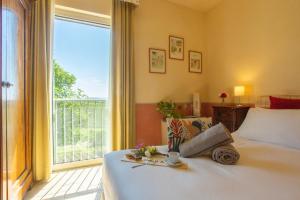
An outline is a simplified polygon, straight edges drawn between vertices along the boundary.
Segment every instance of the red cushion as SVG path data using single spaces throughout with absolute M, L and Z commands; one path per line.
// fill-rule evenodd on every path
M 270 109 L 300 109 L 300 99 L 287 99 L 274 97 L 270 96 Z

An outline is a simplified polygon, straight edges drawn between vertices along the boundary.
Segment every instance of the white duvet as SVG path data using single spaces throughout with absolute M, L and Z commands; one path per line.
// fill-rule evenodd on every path
M 105 155 L 103 169 L 103 185 L 105 200 L 249 200 L 300 200 L 300 150 L 244 139 L 236 136 L 234 145 L 240 153 L 241 157 L 237 165 L 231 166 L 227 166 L 219 164 L 206 157 L 187 159 L 182 158 L 182 161 L 188 164 L 189 170 L 181 170 L 170 168 L 151 166 L 144 166 L 133 169 L 130 167 L 136 164 L 120 162 L 126 151 L 115 152 Z M 166 151 L 166 146 L 161 148 Z

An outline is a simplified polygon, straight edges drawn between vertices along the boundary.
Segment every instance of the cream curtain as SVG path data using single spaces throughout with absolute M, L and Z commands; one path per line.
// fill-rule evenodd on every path
M 112 55 L 111 78 L 111 97 L 112 121 L 111 125 L 112 137 L 112 146 L 113 150 L 118 150 L 132 147 L 135 143 L 135 131 L 134 114 L 135 110 L 134 95 L 134 71 L 133 48 L 133 12 L 135 5 L 131 3 L 120 0 L 113 0 L 112 15 Z
M 33 176 L 36 181 L 42 180 L 46 180 L 50 177 L 52 160 L 51 153 L 51 90 L 51 82 L 52 44 L 52 25 L 54 17 L 54 1 L 50 0 L 37 0 L 33 2 L 31 17 L 31 61 L 32 61 L 31 68 L 32 74 L 31 81 L 32 99 L 31 120 L 33 136 Z

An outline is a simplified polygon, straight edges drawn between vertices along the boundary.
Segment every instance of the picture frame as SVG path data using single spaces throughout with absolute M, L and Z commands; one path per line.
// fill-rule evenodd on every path
M 154 73 L 165 74 L 166 72 L 166 50 L 162 49 L 153 48 L 149 48 L 149 71 L 150 73 Z
M 194 73 L 202 73 L 202 52 L 194 51 L 190 50 L 189 53 L 189 72 Z
M 171 59 L 180 60 L 184 60 L 184 38 L 179 37 L 175 36 L 169 35 L 169 58 Z

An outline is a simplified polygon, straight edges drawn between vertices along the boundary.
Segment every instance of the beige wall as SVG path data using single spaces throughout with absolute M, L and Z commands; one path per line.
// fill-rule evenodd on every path
M 283 94 L 300 93 L 300 0 L 225 0 L 214 9 L 205 15 L 205 36 L 208 64 L 207 62 L 208 84 L 208 92 L 209 100 L 214 101 L 218 101 L 217 96 L 219 92 L 225 90 L 231 93 L 233 86 L 238 84 L 249 85 L 252 89 L 251 95 Z
M 168 98 L 178 102 L 184 102 L 191 101 L 192 92 L 200 91 L 203 97 L 205 95 L 204 74 L 196 74 L 188 72 L 188 50 L 204 51 L 204 47 L 203 34 L 204 30 L 203 23 L 203 15 L 199 12 L 165 1 L 159 0 L 142 0 L 140 6 L 136 9 L 135 16 L 135 45 L 136 87 L 136 99 L 137 103 L 155 103 L 163 99 Z M 149 47 L 156 48 L 162 48 L 167 50 L 167 74 L 153 74 L 149 73 L 149 64 L 148 51 Z M 168 38 L 169 34 L 185 37 L 185 61 L 170 60 L 168 57 Z M 205 72 L 206 68 L 203 69 Z
M 300 60 L 299 56 L 300 48 L 300 0 L 224 0 L 216 7 L 205 14 L 162 0 L 142 0 L 135 13 L 135 33 L 136 99 L 137 103 L 155 103 L 163 99 L 171 99 L 178 102 L 185 102 L 190 101 L 193 92 L 200 92 L 203 101 L 219 101 L 217 96 L 220 91 L 227 91 L 232 95 L 233 85 L 247 85 L 251 90 L 247 92 L 252 98 L 244 98 L 243 101 L 255 101 L 254 96 L 274 94 L 300 93 Z M 185 37 L 185 61 L 180 61 L 167 59 L 167 74 L 149 74 L 149 64 L 148 51 L 149 47 L 166 49 L 168 58 L 168 38 L 170 34 Z M 110 9 L 110 0 L 89 0 L 82 4 L 82 0 L 73 0 L 71 5 L 69 0 L 55 0 L 59 4 L 109 15 Z M 190 49 L 203 52 L 203 74 L 188 73 L 188 53 Z

